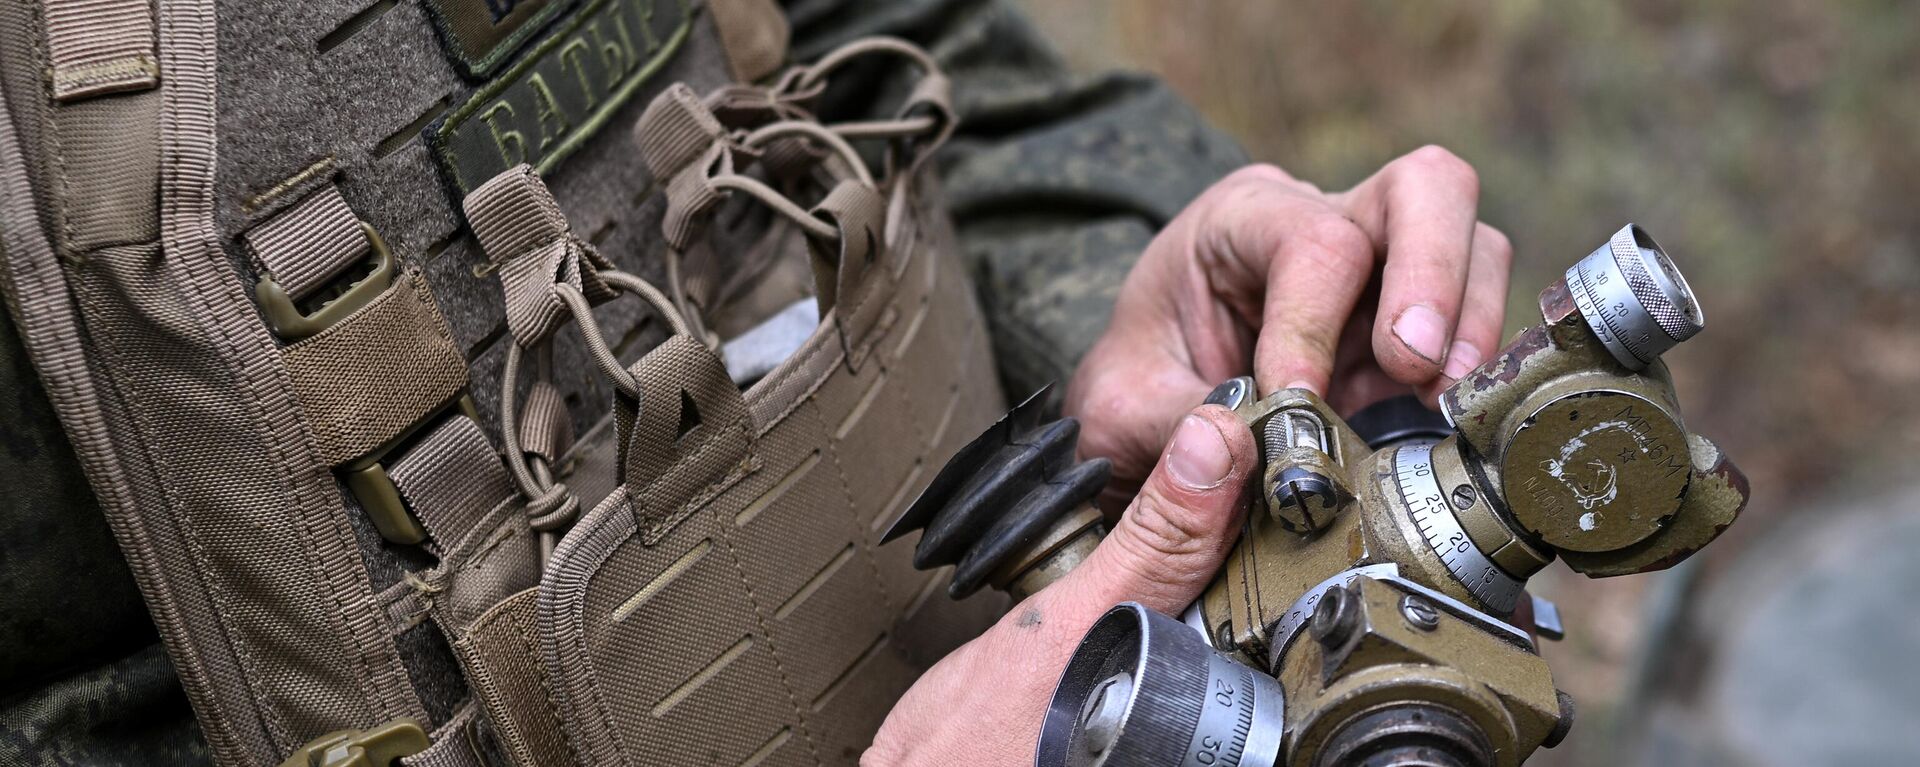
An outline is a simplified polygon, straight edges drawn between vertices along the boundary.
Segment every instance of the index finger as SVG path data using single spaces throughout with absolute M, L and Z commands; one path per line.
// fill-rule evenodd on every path
M 1478 179 L 1471 166 L 1445 149 L 1429 146 L 1398 159 L 1342 197 L 1354 219 L 1374 241 L 1386 244 L 1386 256 L 1373 344 L 1376 359 L 1390 376 L 1402 383 L 1420 385 L 1441 375 L 1458 325 L 1466 287 L 1477 217 Z
M 1325 393 L 1343 327 L 1372 276 L 1375 247 L 1364 231 L 1316 192 L 1277 172 L 1268 177 L 1248 175 L 1231 200 L 1217 207 L 1199 226 L 1202 250 L 1226 250 L 1222 256 L 1236 267 L 1208 275 L 1214 281 L 1226 279 L 1249 283 L 1214 287 L 1215 292 L 1257 297 L 1259 316 L 1252 371 L 1262 395 L 1293 386 Z

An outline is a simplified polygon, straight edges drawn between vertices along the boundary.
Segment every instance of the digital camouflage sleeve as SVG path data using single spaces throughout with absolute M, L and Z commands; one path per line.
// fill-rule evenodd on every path
M 1152 235 L 1207 185 L 1245 161 L 1241 150 L 1155 79 L 1135 74 L 1074 75 L 1011 3 L 986 0 L 791 0 L 794 60 L 808 60 L 856 36 L 891 35 L 910 39 L 933 51 L 952 78 L 960 131 L 941 155 L 942 170 L 963 247 L 992 327 L 991 336 L 1008 393 L 1013 397 L 1066 377 L 1103 328 L 1121 280 Z M 8 482 L 0 497 L 0 765 L 196 764 L 208 762 L 198 731 L 126 568 L 7 316 L 0 315 L 0 405 L 0 473 Z M 874 73 L 864 101 L 904 89 Z

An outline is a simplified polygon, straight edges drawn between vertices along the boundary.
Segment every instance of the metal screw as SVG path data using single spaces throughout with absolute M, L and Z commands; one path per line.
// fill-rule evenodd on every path
M 1454 488 L 1450 499 L 1456 508 L 1464 510 L 1472 506 L 1477 501 L 1477 494 L 1470 484 L 1461 484 Z
M 1119 734 L 1124 717 L 1126 705 L 1133 689 L 1133 680 L 1128 672 L 1122 671 L 1102 681 L 1090 696 L 1082 715 L 1082 726 L 1085 747 L 1090 754 L 1101 754 L 1111 747 Z
M 1413 595 L 1405 595 L 1400 602 L 1400 612 L 1410 625 L 1422 631 L 1431 631 L 1439 626 L 1439 615 L 1436 609 L 1425 600 Z
M 1354 604 L 1355 598 L 1345 587 L 1334 587 L 1325 592 L 1316 605 L 1308 625 L 1309 634 L 1326 648 L 1333 648 L 1345 643 L 1359 623 L 1358 607 Z

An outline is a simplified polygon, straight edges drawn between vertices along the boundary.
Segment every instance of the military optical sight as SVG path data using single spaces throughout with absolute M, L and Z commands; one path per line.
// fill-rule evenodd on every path
M 1115 607 L 1091 628 L 1071 658 L 1052 699 L 1035 758 L 1041 767 L 1159 765 L 1333 767 L 1341 765 L 1511 766 L 1566 736 L 1574 711 L 1536 650 L 1534 632 L 1558 633 L 1552 605 L 1528 598 L 1526 580 L 1557 558 L 1592 578 L 1647 572 L 1672 566 L 1710 542 L 1733 522 L 1749 497 L 1746 478 L 1711 441 L 1686 429 L 1662 354 L 1704 327 L 1704 314 L 1669 255 L 1643 229 L 1629 224 L 1540 293 L 1541 320 L 1441 395 L 1439 421 L 1421 423 L 1420 408 L 1389 402 L 1344 420 L 1312 392 L 1286 388 L 1259 399 L 1251 378 L 1228 380 L 1207 401 L 1231 408 L 1262 443 L 1261 491 L 1221 572 L 1178 620 L 1130 603 Z M 1075 462 L 1077 427 L 1071 419 L 1042 424 L 1038 399 L 1023 404 L 956 456 L 888 534 L 925 528 L 914 559 L 923 569 L 954 564 L 954 596 L 990 585 L 1018 596 L 1039 591 L 1089 555 L 1106 528 L 1090 500 L 1108 478 L 1105 461 Z

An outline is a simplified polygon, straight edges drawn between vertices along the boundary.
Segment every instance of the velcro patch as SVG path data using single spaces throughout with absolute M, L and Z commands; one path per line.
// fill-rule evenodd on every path
M 424 0 L 424 4 L 440 35 L 447 53 L 464 75 L 471 78 L 489 75 L 508 59 L 515 50 L 563 9 L 573 4 L 573 0 Z
M 426 130 L 426 139 L 449 182 L 460 197 L 504 170 L 524 162 L 545 174 L 597 132 L 613 112 L 632 99 L 644 82 L 664 66 L 690 34 L 693 11 L 690 0 L 592 0 L 510 68 Z

